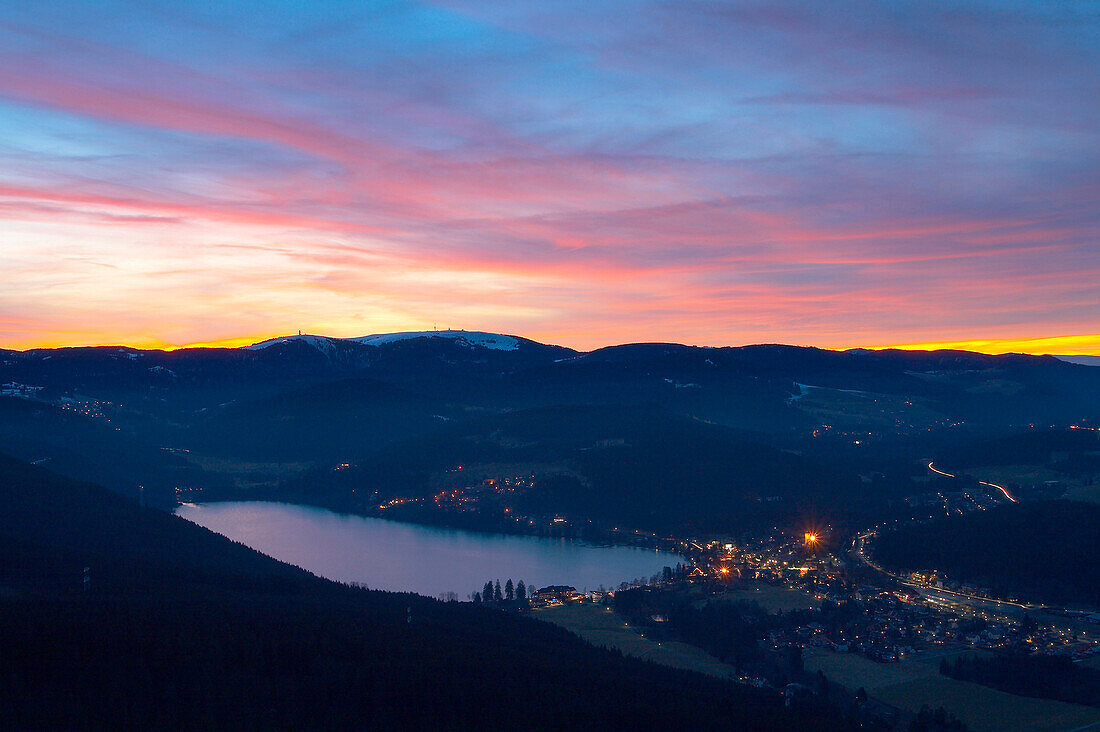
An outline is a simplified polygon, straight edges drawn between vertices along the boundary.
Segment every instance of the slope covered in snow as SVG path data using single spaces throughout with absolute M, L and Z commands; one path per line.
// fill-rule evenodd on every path
M 495 350 L 511 351 L 519 349 L 519 340 L 511 336 L 481 332 L 458 330 L 405 332 L 371 335 L 348 339 L 363 344 L 376 346 L 406 340 L 425 337 L 430 338 L 444 338 L 463 342 L 472 346 L 478 346 Z
M 324 336 L 303 334 L 289 336 L 277 337 L 253 344 L 244 348 L 251 350 L 262 350 L 271 346 L 292 341 L 300 341 L 312 346 L 325 353 L 329 353 L 334 349 L 334 345 L 333 341 L 341 340 Z
M 261 350 L 274 345 L 295 341 L 300 341 L 312 346 L 327 354 L 331 354 L 337 343 L 356 343 L 375 347 L 397 342 L 419 338 L 439 338 L 448 339 L 469 347 L 478 347 L 502 351 L 514 351 L 519 348 L 520 340 L 512 336 L 482 332 L 458 330 L 404 332 L 372 335 L 350 338 L 337 338 L 325 336 L 302 334 L 273 338 L 245 347 L 250 350 Z

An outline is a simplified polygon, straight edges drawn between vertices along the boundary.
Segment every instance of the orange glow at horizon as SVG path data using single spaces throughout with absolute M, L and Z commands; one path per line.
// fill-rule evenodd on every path
M 822 345 L 790 341 L 791 345 L 815 346 L 827 350 L 841 351 L 856 348 L 871 350 L 958 350 L 989 354 L 1019 353 L 1033 355 L 1100 355 L 1100 334 L 1086 335 L 1040 338 L 1000 338 L 948 341 L 934 341 L 881 345 L 873 342 L 866 344 Z M 129 339 L 85 332 L 67 337 L 55 337 L 38 341 L 21 342 L 12 345 L 0 344 L 0 348 L 16 350 L 94 346 L 125 346 L 142 349 L 171 351 L 192 348 L 238 348 L 274 338 L 293 335 L 289 332 L 261 332 L 253 335 L 180 343 L 170 343 L 151 336 Z M 630 342 L 646 342 L 645 339 L 593 341 L 590 336 L 580 336 L 574 333 L 548 333 L 530 334 L 508 330 L 508 334 L 583 351 Z M 377 333 L 433 330 L 422 325 L 396 326 L 360 332 L 339 328 L 333 330 L 317 329 L 302 329 L 305 334 L 349 338 Z M 463 329 L 503 333 L 508 329 L 500 329 L 467 327 Z M 715 347 L 753 345 L 747 343 L 708 343 Z M 654 342 L 687 342 L 673 339 L 650 339 Z
M 112 344 L 142 348 L 237 347 L 296 332 L 344 337 L 439 328 L 505 333 L 585 351 L 622 343 L 663 342 L 715 347 L 777 343 L 833 349 L 944 349 L 1076 356 L 1100 354 L 1100 154 L 1095 87 L 1089 74 L 1064 74 L 1052 85 L 1049 70 L 1100 68 L 1100 26 L 1051 2 L 1008 15 L 988 0 L 969 11 L 984 22 L 961 23 L 948 5 L 918 2 L 904 15 L 846 0 L 834 12 L 794 2 L 780 14 L 688 3 L 673 13 L 624 13 L 618 3 L 586 3 L 562 11 L 545 3 L 420 3 L 364 21 L 361 7 L 305 2 L 268 7 L 229 2 L 126 7 L 126 24 L 104 23 L 100 4 L 0 3 L 0 350 Z M 851 17 L 859 17 L 866 43 L 851 44 Z
M 902 350 L 962 350 L 990 354 L 1019 353 L 1034 355 L 1100 355 L 1100 334 L 1075 335 L 1038 338 L 1001 338 L 947 341 L 937 341 L 869 346 L 845 346 L 836 350 L 861 347 L 877 350 L 895 349 Z

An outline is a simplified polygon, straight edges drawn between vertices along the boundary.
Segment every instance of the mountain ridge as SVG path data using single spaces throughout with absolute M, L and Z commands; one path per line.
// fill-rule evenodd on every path
M 312 334 L 302 334 L 276 337 L 242 347 L 249 350 L 261 350 L 270 346 L 291 341 L 301 341 L 324 351 L 332 347 L 334 341 L 357 343 L 369 346 L 379 346 L 402 341 L 423 338 L 434 338 L 449 339 L 473 348 L 478 347 L 506 351 L 517 350 L 523 342 L 539 345 L 548 345 L 517 336 L 476 331 L 455 330 L 414 331 L 374 334 L 345 338 Z
M 552 429 L 525 451 L 493 447 L 515 419 L 550 424 L 555 408 L 576 416 L 555 423 L 563 435 L 599 428 L 598 440 L 632 439 L 616 425 L 615 410 L 631 405 L 667 426 L 665 437 L 616 449 L 635 466 L 633 480 L 660 497 L 682 493 L 686 504 L 709 506 L 711 485 L 735 486 L 731 475 L 757 475 L 760 490 L 741 490 L 738 505 L 761 517 L 798 508 L 795 492 L 770 488 L 772 476 L 799 473 L 801 483 L 816 480 L 795 456 L 843 470 L 846 486 L 859 477 L 879 504 L 920 490 L 909 481 L 926 472 L 921 458 L 940 455 L 962 443 L 1049 428 L 1100 425 L 1100 370 L 1047 356 L 993 355 L 961 351 L 840 351 L 776 344 L 713 348 L 664 343 L 621 344 L 583 353 L 514 336 L 461 331 L 432 331 L 332 339 L 311 334 L 274 339 L 261 348 L 204 348 L 163 351 L 110 346 L 0 353 L 0 437 L 15 457 L 52 466 L 72 477 L 100 481 L 159 506 L 205 496 L 269 498 L 280 494 L 371 510 L 362 490 L 401 488 L 397 499 L 446 481 L 447 465 L 429 465 L 434 455 L 418 456 L 417 445 L 453 455 L 457 464 L 477 459 L 497 479 L 538 472 L 540 486 L 527 501 L 536 516 L 586 506 L 584 491 L 562 471 L 611 487 L 606 467 L 579 445 L 562 449 Z M 770 452 L 745 448 L 737 436 L 691 440 L 679 453 L 706 444 L 696 462 L 726 466 L 718 473 L 677 468 L 677 452 L 664 448 L 700 431 L 699 424 L 753 433 L 750 442 L 787 452 L 766 476 L 753 473 L 757 460 Z M 813 499 L 822 510 L 842 508 L 840 499 L 818 492 Z M 413 455 L 382 476 L 394 450 Z M 353 485 L 341 465 L 369 466 Z M 75 442 L 95 446 L 79 452 L 67 447 Z M 50 438 L 60 430 L 71 439 Z
M 121 343 L 12 349 L 0 348 L 0 355 L 16 356 L 91 349 L 117 349 L 122 352 L 139 353 L 171 353 L 205 351 L 217 351 L 262 350 L 274 345 L 297 341 L 304 342 L 320 350 L 335 342 L 377 346 L 422 338 L 464 341 L 473 348 L 478 346 L 495 350 L 515 350 L 522 344 L 557 348 L 579 354 L 589 354 L 626 347 L 671 347 L 704 350 L 784 348 L 859 355 L 866 355 L 886 353 L 963 354 L 998 357 L 1052 358 L 1079 365 L 1100 365 L 1100 354 L 1091 355 L 1033 354 L 1015 352 L 991 353 L 961 349 L 908 349 L 887 347 L 879 348 L 856 347 L 844 349 L 835 349 L 810 345 L 799 345 L 774 342 L 716 345 L 691 345 L 677 342 L 649 341 L 614 343 L 590 349 L 586 351 L 539 341 L 519 335 L 460 329 L 401 331 L 348 337 L 303 333 L 276 336 L 242 346 L 183 346 L 176 348 L 141 348 Z

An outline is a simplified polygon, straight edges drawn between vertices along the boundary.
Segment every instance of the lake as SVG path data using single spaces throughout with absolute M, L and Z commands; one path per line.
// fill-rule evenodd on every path
M 275 558 L 336 581 L 362 583 L 373 589 L 414 592 L 432 597 L 454 591 L 462 601 L 489 581 L 523 580 L 531 588 L 563 583 L 580 589 L 615 588 L 622 582 L 649 576 L 683 560 L 675 553 L 616 546 L 596 546 L 573 540 L 477 533 L 333 513 L 319 508 L 271 502 L 228 502 L 180 505 L 175 514 Z

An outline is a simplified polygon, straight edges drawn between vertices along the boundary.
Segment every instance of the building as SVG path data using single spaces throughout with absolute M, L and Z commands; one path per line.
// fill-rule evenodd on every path
M 553 601 L 564 602 L 570 602 L 585 598 L 573 586 L 555 585 L 538 589 L 535 593 L 534 599 L 541 602 L 549 602 Z

